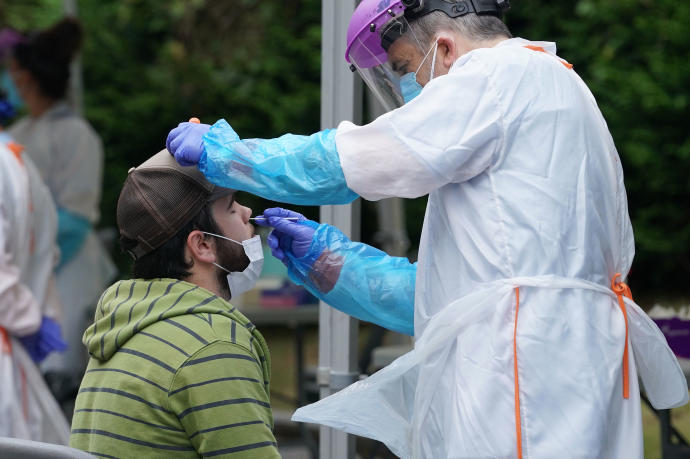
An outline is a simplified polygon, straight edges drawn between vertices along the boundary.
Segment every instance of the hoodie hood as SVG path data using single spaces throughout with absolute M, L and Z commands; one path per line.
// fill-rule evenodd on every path
M 154 323 L 180 315 L 202 313 L 222 314 L 243 325 L 250 324 L 249 320 L 229 303 L 203 288 L 191 283 L 173 279 L 158 279 L 152 280 L 134 279 L 117 282 L 106 290 L 101 297 L 96 310 L 94 323 L 84 332 L 83 341 L 92 357 L 101 361 L 107 361 L 132 337 Z

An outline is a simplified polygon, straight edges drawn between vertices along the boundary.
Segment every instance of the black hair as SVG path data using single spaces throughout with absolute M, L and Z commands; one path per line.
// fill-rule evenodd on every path
M 183 280 L 192 274 L 188 271 L 193 265 L 193 260 L 188 263 L 185 259 L 185 248 L 188 236 L 192 231 L 197 230 L 219 234 L 219 228 L 212 215 L 210 204 L 206 204 L 194 218 L 180 229 L 175 235 L 161 246 L 134 261 L 133 274 L 135 278 L 149 279 L 162 278 L 171 278 Z M 127 252 L 139 243 L 135 240 L 121 236 L 120 243 L 123 251 Z
M 70 72 L 70 63 L 81 46 L 83 33 L 80 23 L 74 18 L 65 18 L 48 29 L 30 34 L 27 39 L 17 44 L 13 50 L 13 56 L 19 65 L 30 73 L 37 82 L 44 95 L 56 99 L 62 99 L 66 95 Z

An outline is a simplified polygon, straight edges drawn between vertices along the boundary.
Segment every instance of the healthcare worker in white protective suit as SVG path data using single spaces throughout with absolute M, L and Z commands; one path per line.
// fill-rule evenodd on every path
M 98 221 L 102 183 L 103 151 L 100 139 L 88 122 L 69 108 L 65 97 L 68 85 L 70 64 L 81 43 L 81 28 L 75 20 L 67 18 L 46 30 L 31 34 L 15 46 L 9 61 L 10 74 L 30 114 L 10 127 L 8 131 L 26 150 L 38 168 L 56 203 L 58 215 L 58 233 L 57 240 L 60 250 L 60 260 L 56 270 L 58 291 L 64 308 L 64 332 L 69 348 L 64 354 L 56 355 L 46 362 L 43 369 L 64 371 L 78 382 L 86 365 L 87 356 L 81 343 L 81 337 L 92 316 L 91 312 L 102 291 L 116 273 L 114 265 L 93 228 Z
M 62 339 L 60 330 L 61 308 L 56 288 L 53 270 L 58 256 L 55 240 L 57 229 L 56 211 L 50 194 L 33 163 L 23 152 L 23 148 L 0 130 L 0 437 L 12 437 L 40 441 L 66 444 L 69 436 L 69 426 L 36 366 L 53 351 L 64 351 L 66 346 Z
M 224 119 L 212 126 L 183 122 L 167 136 L 168 148 L 182 164 L 196 164 L 213 183 L 244 190 L 275 200 L 299 204 L 340 204 L 357 198 L 416 197 L 429 194 L 417 266 L 346 239 L 336 228 L 311 222 L 280 208 L 263 211 L 274 231 L 268 244 L 288 266 L 290 277 L 339 310 L 415 336 L 415 349 L 374 375 L 295 413 L 294 420 L 319 423 L 382 441 L 399 457 L 642 458 L 643 452 L 638 376 L 655 408 L 679 407 L 688 401 L 687 383 L 661 332 L 631 299 L 624 281 L 632 262 L 634 247 L 620 160 L 594 97 L 569 63 L 557 56 L 554 44 L 513 38 L 499 18 L 508 2 L 504 0 L 427 1 L 363 0 L 349 22 L 347 59 L 390 111 L 364 127 L 343 121 L 337 128 L 306 136 L 287 135 L 276 139 L 240 139 Z

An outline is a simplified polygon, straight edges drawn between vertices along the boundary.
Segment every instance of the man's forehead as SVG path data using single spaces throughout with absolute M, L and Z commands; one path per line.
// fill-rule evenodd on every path
M 389 47 L 387 54 L 388 62 L 391 63 L 398 62 L 404 60 L 409 60 L 413 59 L 418 56 L 420 52 L 417 47 L 407 41 L 408 40 L 398 39 Z
M 232 192 L 225 194 L 212 201 L 212 206 L 227 207 L 231 206 L 235 201 L 235 197 L 236 193 L 235 192 Z

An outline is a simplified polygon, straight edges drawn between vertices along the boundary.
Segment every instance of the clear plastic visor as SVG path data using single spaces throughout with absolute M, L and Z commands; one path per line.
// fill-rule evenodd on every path
M 356 61 L 352 60 L 358 72 L 370 90 L 388 112 L 389 111 L 402 106 L 404 102 L 400 87 L 400 76 L 392 70 L 391 66 L 386 63 L 374 67 L 366 68 L 362 68 L 358 66 Z
M 388 111 L 401 107 L 404 103 L 400 82 L 401 77 L 408 73 L 417 71 L 419 66 L 428 50 L 423 47 L 413 34 L 404 16 L 399 16 L 381 28 L 382 33 L 376 33 L 375 39 L 371 36 L 358 37 L 352 45 L 348 57 L 364 81 L 372 92 Z M 386 52 L 381 46 L 382 34 L 388 38 L 395 37 Z M 423 63 L 423 67 L 430 65 L 430 56 Z

